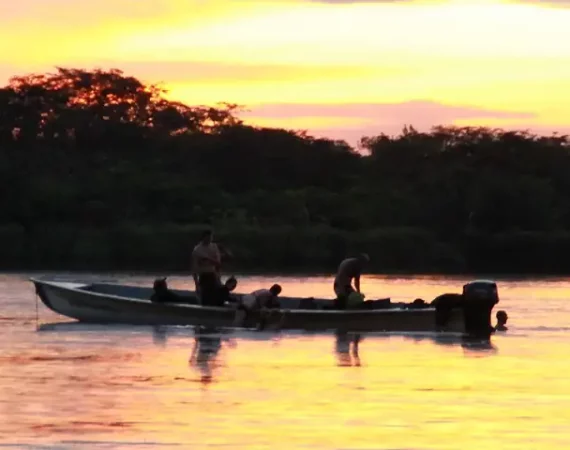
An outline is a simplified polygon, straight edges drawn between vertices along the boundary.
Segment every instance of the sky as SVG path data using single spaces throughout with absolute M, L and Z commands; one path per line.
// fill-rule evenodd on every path
M 0 1 L 0 83 L 6 84 L 11 76 L 53 70 L 55 66 L 79 68 L 117 68 L 148 83 L 162 83 L 169 91 L 169 98 L 194 105 L 222 102 L 237 103 L 247 108 L 242 117 L 250 124 L 307 130 L 314 135 L 346 140 L 354 146 L 362 136 L 398 133 L 406 123 L 424 131 L 435 125 L 480 125 L 514 129 L 528 129 L 539 133 L 570 132 L 570 0 L 547 1 L 515 0 L 361 0 L 36 0 Z

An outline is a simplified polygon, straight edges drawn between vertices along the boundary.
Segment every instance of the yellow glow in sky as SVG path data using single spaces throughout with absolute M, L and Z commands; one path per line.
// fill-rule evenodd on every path
M 48 70 L 56 65 L 79 67 L 117 67 L 148 82 L 162 82 L 171 90 L 170 97 L 190 103 L 238 102 L 253 110 L 248 120 L 259 123 L 289 124 L 318 131 L 379 125 L 382 131 L 394 132 L 412 120 L 420 128 L 440 123 L 502 123 L 506 127 L 519 125 L 544 130 L 570 128 L 570 91 L 567 87 L 570 71 L 570 9 L 545 2 L 467 1 L 352 2 L 284 0 L 264 1 L 168 0 L 158 3 L 150 0 L 129 1 L 93 0 L 88 4 L 66 0 L 22 0 L 15 6 L 0 5 L 0 79 L 31 70 Z M 256 106 L 277 103 L 323 105 L 323 112 L 332 104 L 396 104 L 414 101 L 434 102 L 440 108 L 423 115 L 421 110 L 408 111 L 403 117 L 385 110 L 385 118 L 341 113 L 333 118 L 328 113 L 279 119 L 257 115 Z M 449 107 L 480 108 L 485 113 L 450 118 Z M 514 113 L 511 121 L 504 113 Z

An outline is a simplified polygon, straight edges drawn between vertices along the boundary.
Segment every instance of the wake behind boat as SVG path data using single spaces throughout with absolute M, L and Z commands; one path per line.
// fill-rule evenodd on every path
M 406 303 L 392 303 L 389 298 L 367 303 L 366 308 L 340 310 L 332 309 L 333 301 L 326 299 L 279 297 L 280 307 L 275 315 L 278 319 L 273 325 L 283 330 L 336 330 L 360 332 L 381 331 L 398 332 L 437 331 L 483 335 L 492 333 L 491 314 L 494 305 L 499 302 L 496 283 L 490 281 L 474 281 L 464 285 L 462 294 L 445 294 L 438 297 L 430 304 Z M 194 291 L 170 290 L 177 298 L 176 302 L 157 303 L 150 300 L 154 291 L 150 288 L 113 283 L 91 282 L 66 282 L 31 278 L 37 294 L 45 306 L 57 313 L 82 322 L 104 324 L 115 323 L 141 325 L 186 325 L 220 327 L 233 327 L 235 323 L 236 307 L 232 304 L 221 306 L 201 306 Z M 241 326 L 248 328 L 257 325 L 254 320 Z M 244 294 L 232 294 L 237 302 Z

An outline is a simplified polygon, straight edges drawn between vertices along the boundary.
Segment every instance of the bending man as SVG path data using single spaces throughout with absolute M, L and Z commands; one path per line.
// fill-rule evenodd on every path
M 273 318 L 274 314 L 280 307 L 278 297 L 282 290 L 281 285 L 275 284 L 269 289 L 260 289 L 255 291 L 250 294 L 244 295 L 238 305 L 234 322 L 234 326 L 243 326 L 247 319 L 253 314 L 259 314 L 259 318 L 258 329 L 263 329 L 267 321 Z
M 348 297 L 354 291 L 360 293 L 360 278 L 364 267 L 370 260 L 369 256 L 364 253 L 355 258 L 348 258 L 342 261 L 339 266 L 337 272 L 334 282 L 334 290 L 336 297 L 335 305 L 337 309 L 346 309 L 346 305 Z M 351 285 L 354 279 L 354 287 Z

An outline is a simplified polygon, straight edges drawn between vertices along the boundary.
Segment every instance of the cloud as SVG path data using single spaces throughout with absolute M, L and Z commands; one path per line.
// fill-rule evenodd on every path
M 251 107 L 249 112 L 243 117 L 251 123 L 269 123 L 276 127 L 280 122 L 284 128 L 294 122 L 297 128 L 303 128 L 316 135 L 346 140 L 354 146 L 362 136 L 382 133 L 393 134 L 399 133 L 404 125 L 412 125 L 419 130 L 426 130 L 436 125 L 450 125 L 460 121 L 468 120 L 478 123 L 491 122 L 497 120 L 521 121 L 534 119 L 536 114 L 524 112 L 512 112 L 465 106 L 448 105 L 433 101 L 416 100 L 402 103 L 364 103 L 327 105 L 311 104 L 270 104 Z M 324 125 L 326 118 L 330 120 L 331 126 Z M 346 118 L 346 125 L 342 125 L 342 118 Z M 305 123 L 305 127 L 299 127 L 298 123 Z
M 296 81 L 310 79 L 322 80 L 372 75 L 376 77 L 401 75 L 404 70 L 389 67 L 383 68 L 377 68 L 349 65 L 313 65 L 279 64 L 254 64 L 226 62 L 186 61 L 154 61 L 150 62 L 142 61 L 103 61 L 99 63 L 93 62 L 94 66 L 105 68 L 118 67 L 125 72 L 152 82 L 166 81 L 174 83 L 185 82 L 205 82 L 209 84 L 220 82 L 253 82 Z
M 416 0 L 309 0 L 311 1 L 319 3 L 345 4 L 350 3 L 412 3 Z
M 364 4 L 368 5 L 373 4 L 385 5 L 396 4 L 400 5 L 405 4 L 438 4 L 447 3 L 452 0 L 307 0 L 312 3 L 317 3 L 333 5 L 353 5 Z
M 396 3 L 400 4 L 409 3 L 407 4 L 418 3 L 431 3 L 435 4 L 440 3 L 448 3 L 452 0 L 308 0 L 313 3 L 336 4 L 340 5 L 343 4 L 392 4 Z M 542 7 L 546 6 L 557 7 L 570 7 L 570 0 L 506 0 L 513 4 L 517 4 L 524 3 Z
M 570 7 L 570 0 L 507 0 L 509 3 L 514 5 L 519 4 L 530 5 L 538 7 L 547 8 L 566 8 Z
M 306 65 L 284 64 L 247 64 L 199 61 L 144 61 L 92 60 L 89 64 L 72 62 L 63 64 L 55 64 L 51 66 L 41 65 L 30 65 L 0 64 L 0 83 L 7 81 L 11 76 L 55 71 L 55 66 L 74 67 L 80 67 L 89 70 L 97 68 L 104 69 L 118 68 L 128 75 L 132 75 L 148 83 L 203 83 L 207 84 L 244 82 L 255 83 L 294 82 L 308 80 L 318 80 L 322 81 L 338 79 L 348 79 L 373 76 L 377 79 L 385 77 L 401 76 L 408 72 L 404 69 L 393 67 L 372 67 L 348 65 Z
M 478 117 L 509 118 L 525 119 L 533 118 L 534 114 L 528 113 L 508 112 L 475 107 L 446 105 L 435 101 L 415 100 L 401 103 L 362 103 L 325 105 L 321 104 L 300 104 L 288 103 L 260 105 L 252 108 L 251 114 L 258 116 L 277 118 L 284 118 L 293 116 L 318 117 L 357 117 L 375 120 L 383 120 L 396 118 L 409 121 L 427 117 L 436 118 L 440 120 L 459 119 Z
M 526 3 L 541 6 L 547 5 L 566 6 L 570 6 L 570 0 L 517 0 L 512 0 L 513 3 Z

